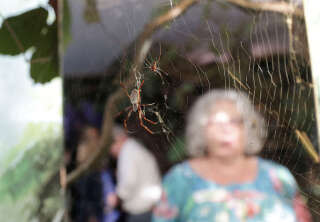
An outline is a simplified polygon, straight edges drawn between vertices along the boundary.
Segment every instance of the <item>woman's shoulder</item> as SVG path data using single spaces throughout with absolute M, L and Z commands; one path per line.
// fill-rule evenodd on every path
M 177 181 L 175 182 L 181 181 L 185 181 L 189 179 L 187 178 L 191 178 L 192 174 L 192 171 L 189 165 L 188 161 L 183 161 L 172 166 L 169 171 L 165 174 L 164 179 L 164 181 Z
M 184 161 L 179 163 L 178 163 L 172 166 L 169 171 L 168 171 L 166 175 L 184 175 L 189 172 L 188 161 Z
M 270 172 L 270 171 L 275 172 L 277 172 L 277 174 L 284 175 L 293 176 L 287 167 L 276 162 L 275 161 L 262 158 L 259 158 L 260 165 L 263 170 Z
M 271 181 L 273 185 L 274 188 L 279 191 L 286 190 L 290 192 L 290 193 L 295 191 L 297 187 L 297 185 L 294 177 L 291 173 L 288 168 L 282 165 L 271 160 L 267 160 L 265 159 L 259 158 L 260 164 L 261 170 L 262 168 L 262 173 L 267 174 L 267 176 Z

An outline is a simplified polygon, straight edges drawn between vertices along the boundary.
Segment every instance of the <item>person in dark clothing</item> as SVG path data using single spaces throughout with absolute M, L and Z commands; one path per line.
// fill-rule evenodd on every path
M 83 176 L 75 183 L 74 188 L 74 222 L 98 222 L 102 221 L 103 217 L 104 208 L 103 187 L 100 170 L 96 170 L 89 173 Z M 82 165 L 95 150 L 97 146 L 94 141 L 97 133 L 95 128 L 91 127 L 84 127 L 80 139 L 77 150 L 77 155 L 76 157 L 78 165 Z
M 76 212 L 74 220 L 76 222 L 98 222 L 102 221 L 103 214 L 103 210 L 102 187 L 100 176 L 100 172 L 93 172 L 88 175 L 83 177 L 76 182 L 75 187 L 77 199 L 76 197 L 75 213 Z

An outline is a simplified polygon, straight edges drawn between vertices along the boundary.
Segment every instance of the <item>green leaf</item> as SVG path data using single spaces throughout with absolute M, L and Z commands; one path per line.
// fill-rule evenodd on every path
M 30 74 L 35 82 L 44 83 L 49 81 L 59 75 L 58 72 L 57 31 L 57 23 L 55 22 L 51 25 L 47 24 L 48 11 L 43 8 L 37 8 L 16 16 L 10 17 L 5 20 L 0 30 L 0 54 L 16 55 L 24 52 L 34 46 L 35 50 L 30 61 Z
M 57 25 L 56 20 L 53 24 L 44 28 L 45 32 L 41 37 L 40 41 L 35 43 L 36 50 L 32 56 L 31 60 L 30 73 L 31 76 L 35 82 L 43 83 L 47 82 L 51 80 L 59 75 L 58 64 L 58 57 L 57 46 L 58 42 L 57 37 Z
M 0 53 L 10 55 L 16 55 L 24 52 L 31 47 L 35 45 L 36 41 L 37 43 L 41 37 L 41 33 L 43 30 L 43 28 L 47 26 L 47 22 L 48 12 L 43 8 L 37 8 L 16 16 L 10 17 L 5 19 L 0 30 Z

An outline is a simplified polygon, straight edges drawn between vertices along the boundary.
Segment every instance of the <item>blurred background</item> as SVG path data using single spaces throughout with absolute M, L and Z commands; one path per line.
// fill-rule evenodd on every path
M 74 209 L 79 199 L 75 182 L 83 176 L 83 172 L 71 182 L 67 175 L 68 190 L 59 187 L 59 168 L 65 165 L 68 176 L 78 171 L 77 154 L 83 128 L 88 125 L 99 127 L 103 138 L 108 138 L 106 115 L 121 125 L 128 116 L 125 108 L 133 106 L 126 94 L 139 87 L 144 80 L 140 94 L 142 104 L 152 104 L 143 110 L 148 119 L 155 121 L 156 125 L 145 123 L 151 133 L 141 126 L 137 113 L 133 112 L 127 122 L 130 135 L 140 140 L 156 157 L 162 173 L 166 172 L 172 165 L 186 158 L 184 147 L 184 130 L 186 115 L 194 100 L 208 90 L 215 88 L 232 88 L 246 92 L 267 122 L 268 138 L 261 156 L 287 166 L 298 181 L 303 195 L 316 222 L 320 213 L 319 157 L 314 90 L 317 85 L 312 81 L 311 60 L 309 54 L 305 19 L 301 0 L 276 1 L 262 0 L 241 1 L 233 0 L 215 0 L 190 1 L 186 7 L 183 0 L 91 0 L 29 1 L 16 0 L 16 3 L 1 5 L 0 54 L 1 74 L 4 80 L 0 82 L 3 125 L 0 144 L 3 148 L 0 176 L 8 179 L 0 179 L 0 192 L 6 199 L 0 197 L 0 212 L 17 217 L 24 211 L 24 221 L 53 221 L 66 220 L 73 221 L 77 213 Z M 115 165 L 105 152 L 84 171 L 91 171 L 99 161 Z M 31 124 L 16 122 L 24 114 Z M 27 205 L 27 201 L 40 200 L 39 204 Z M 38 106 L 34 101 L 39 101 L 45 108 Z M 177 7 L 180 13 L 174 13 Z
M 52 221 L 63 217 L 64 209 L 64 196 L 60 189 L 59 180 L 59 169 L 63 152 L 62 107 L 62 79 L 58 77 L 57 35 L 56 14 L 52 6 L 47 1 L 39 0 L 30 0 L 26 1 L 16 0 L 14 1 L 1 1 L 0 6 L 0 68 L 0 107 L 1 118 L 0 129 L 0 215 L 1 221 Z

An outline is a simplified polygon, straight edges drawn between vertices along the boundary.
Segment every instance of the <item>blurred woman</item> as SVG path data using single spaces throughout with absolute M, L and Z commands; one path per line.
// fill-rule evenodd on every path
M 168 221 L 179 221 L 183 222 L 194 221 L 273 221 L 310 221 L 310 216 L 299 196 L 297 184 L 288 169 L 273 162 L 257 157 L 258 152 L 262 149 L 266 136 L 266 131 L 264 121 L 256 111 L 248 98 L 245 94 L 231 90 L 215 90 L 207 93 L 197 101 L 189 114 L 186 131 L 186 146 L 190 159 L 177 165 L 167 173 L 164 179 L 162 197 L 160 201 L 153 211 L 153 222 Z

